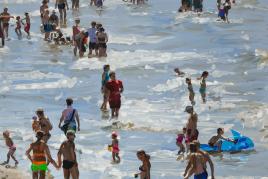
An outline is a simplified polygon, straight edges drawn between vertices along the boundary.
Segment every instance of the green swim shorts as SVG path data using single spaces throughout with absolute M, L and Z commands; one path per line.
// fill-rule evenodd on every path
M 46 171 L 47 169 L 47 164 L 39 164 L 41 165 L 32 164 L 31 169 L 33 172 L 42 171 Z

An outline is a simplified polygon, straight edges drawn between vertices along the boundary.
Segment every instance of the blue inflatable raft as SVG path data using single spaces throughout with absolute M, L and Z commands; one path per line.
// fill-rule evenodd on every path
M 252 140 L 248 137 L 242 135 L 238 132 L 234 130 L 231 130 L 233 136 L 232 138 L 238 142 L 235 143 L 227 141 L 223 141 L 221 150 L 224 152 L 229 152 L 233 153 L 237 152 L 246 151 L 254 150 L 254 144 Z M 201 149 L 210 153 L 217 152 L 218 150 L 218 148 L 216 147 L 212 147 L 207 144 L 201 144 L 200 147 Z

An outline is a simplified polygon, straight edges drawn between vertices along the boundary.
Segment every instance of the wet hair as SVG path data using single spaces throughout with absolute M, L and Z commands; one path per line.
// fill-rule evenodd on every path
M 92 21 L 91 24 L 94 28 L 95 27 L 97 23 L 94 21 Z
M 44 135 L 44 132 L 42 131 L 37 131 L 36 133 L 36 137 L 39 142 L 43 137 Z
M 191 78 L 186 78 L 186 83 L 187 81 L 191 82 Z
M 112 77 L 110 76 L 115 75 L 115 71 L 114 73 L 113 71 L 109 73 L 109 77 Z
M 67 106 L 71 106 L 73 103 L 73 99 L 71 98 L 67 98 L 66 101 Z
M 137 150 L 137 155 L 144 155 L 147 160 L 150 160 L 151 156 L 150 158 L 150 155 L 146 154 L 147 153 L 143 150 L 139 150 L 138 152 Z
M 102 26 L 99 30 L 100 32 L 104 32 L 105 30 Z
M 29 15 L 29 13 L 27 12 L 25 12 L 25 16 Z
M 218 135 L 219 133 L 224 131 L 223 128 L 218 128 L 217 131 Z
M 38 109 L 36 112 L 36 114 L 41 115 L 39 116 L 44 116 L 44 112 L 43 109 Z
M 103 70 L 104 70 L 110 67 L 111 66 L 107 64 L 103 66 Z
M 201 76 L 202 77 L 210 75 L 209 74 L 209 72 L 205 71 L 204 71 Z
M 197 148 L 196 144 L 192 143 L 191 142 L 189 148 L 191 153 L 196 153 L 197 152 Z

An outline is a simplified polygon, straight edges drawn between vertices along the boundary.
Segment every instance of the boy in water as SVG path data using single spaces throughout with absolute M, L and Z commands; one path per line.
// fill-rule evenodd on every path
M 59 150 L 58 155 L 58 163 L 59 167 L 63 166 L 64 178 L 67 179 L 69 179 L 71 175 L 72 177 L 72 179 L 77 179 L 79 178 L 79 174 L 78 165 L 76 157 L 74 140 L 75 138 L 75 131 L 71 130 L 70 130 L 66 132 L 67 140 L 62 143 Z M 63 162 L 62 160 L 61 156 L 63 156 Z
M 15 31 L 18 37 L 18 39 L 20 39 L 22 35 L 21 30 L 21 23 L 20 16 L 17 16 L 16 19 L 16 26 Z
M 118 141 L 116 132 L 112 132 L 112 136 L 111 134 L 112 140 L 112 144 L 107 147 L 111 147 L 112 149 L 112 154 L 113 162 L 116 163 L 120 163 L 119 150 L 120 152 L 119 145 L 119 141 Z
M 201 95 L 203 102 L 204 103 L 206 103 L 206 78 L 208 77 L 209 73 L 206 71 L 204 71 L 201 76 L 201 77 L 196 79 L 200 80 L 200 87 L 199 91 Z
M 218 147 L 218 151 L 221 152 L 222 140 L 224 140 L 235 143 L 236 141 L 223 136 L 224 132 L 224 129 L 222 128 L 218 128 L 217 131 L 217 135 L 212 137 L 208 142 L 209 146 L 213 147 L 217 146 L 215 147 Z
M 46 143 L 42 140 L 44 136 L 44 132 L 42 131 L 38 131 L 36 134 L 36 138 L 37 138 L 36 142 L 32 143 L 29 148 L 26 152 L 26 154 L 28 158 L 31 162 L 32 164 L 31 168 L 32 172 L 32 178 L 35 179 L 45 179 L 46 175 L 47 167 L 47 162 L 50 163 L 52 163 L 54 167 L 58 169 L 59 168 L 56 163 L 52 158 L 50 152 L 50 151 Z M 32 157 L 30 154 L 32 150 L 33 154 Z
M 179 68 L 175 68 L 174 71 L 175 72 L 177 76 L 181 77 L 185 75 L 185 73 L 181 71 L 180 70 Z
M 21 21 L 24 26 L 24 30 L 27 34 L 28 39 L 30 36 L 30 26 L 31 26 L 29 13 L 26 12 L 25 14 L 25 18 L 21 20 Z M 23 20 L 25 20 L 25 23 L 23 23 Z
M 3 136 L 5 140 L 6 146 L 9 147 L 9 152 L 7 154 L 7 161 L 4 162 L 3 165 L 9 164 L 10 156 L 15 162 L 15 166 L 19 165 L 18 164 L 18 163 L 17 159 L 14 156 L 15 150 L 16 152 L 16 147 L 13 142 L 14 141 L 10 138 L 10 134 L 9 131 L 5 131 L 4 133 L 3 131 Z
M 189 95 L 189 99 L 192 105 L 195 105 L 195 103 L 194 99 L 195 95 L 191 81 L 191 79 L 190 78 L 186 78 L 186 83 L 188 86 Z
M 185 148 L 183 144 L 184 143 L 182 143 L 185 138 L 186 131 L 186 127 L 185 129 L 184 127 L 182 133 L 180 133 L 177 135 L 176 144 L 180 149 L 178 152 L 178 155 L 185 153 Z

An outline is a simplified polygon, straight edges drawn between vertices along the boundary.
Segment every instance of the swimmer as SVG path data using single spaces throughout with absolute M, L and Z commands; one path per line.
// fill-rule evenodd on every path
M 36 134 L 36 136 L 37 140 L 33 143 L 31 144 L 29 148 L 26 152 L 26 154 L 28 158 L 31 162 L 32 163 L 31 167 L 32 173 L 32 178 L 35 179 L 45 179 L 46 175 L 47 167 L 47 163 L 52 163 L 55 168 L 59 169 L 59 168 L 55 161 L 52 159 L 48 145 L 42 140 L 44 136 L 44 132 L 40 131 L 39 130 Z M 33 155 L 31 156 L 30 154 L 32 151 Z
M 110 69 L 110 65 L 104 65 L 103 69 L 102 78 L 102 86 L 101 90 L 103 94 L 103 103 L 101 107 L 101 110 L 106 111 L 107 109 L 107 105 L 108 101 L 107 92 L 106 85 L 107 83 L 110 79 L 109 75 Z
M 31 26 L 29 13 L 26 12 L 25 14 L 25 18 L 21 20 L 21 21 L 24 26 L 24 30 L 27 34 L 27 37 L 30 37 L 30 28 Z M 23 22 L 25 19 L 25 23 Z
M 175 72 L 177 76 L 181 77 L 185 75 L 185 73 L 181 71 L 180 70 L 179 68 L 175 68 L 174 71 Z
M 137 157 L 142 163 L 142 164 L 139 168 L 140 172 L 134 175 L 135 179 L 136 178 L 140 175 L 140 179 L 150 179 L 151 177 L 150 173 L 151 167 L 150 159 L 150 155 L 146 154 L 147 153 L 143 150 L 139 150 L 138 152 L 137 150 Z
M 208 142 L 209 146 L 212 147 L 217 147 L 219 152 L 221 152 L 222 141 L 225 140 L 231 142 L 236 143 L 236 141 L 228 138 L 224 136 L 223 137 L 224 131 L 224 129 L 222 128 L 218 128 L 217 131 L 217 135 L 210 138 L 210 140 Z
M 55 10 L 57 8 L 59 9 L 60 17 L 60 23 L 66 25 L 67 21 L 66 22 L 66 17 L 67 13 L 66 12 L 66 7 L 68 11 L 69 9 L 67 0 L 56 0 L 55 6 Z
M 20 16 L 17 16 L 16 19 L 16 26 L 15 31 L 18 37 L 18 39 L 20 39 L 22 35 L 21 30 L 21 23 Z
M 195 105 L 195 103 L 194 99 L 195 95 L 191 81 L 191 79 L 190 78 L 186 78 L 186 82 L 188 86 L 189 95 L 189 99 L 192 105 Z
M 55 10 L 53 10 L 51 16 L 50 14 L 49 20 L 51 24 L 55 24 L 57 28 L 59 25 L 59 19 L 58 15 L 57 15 Z
M 201 76 L 201 77 L 196 79 L 200 80 L 200 87 L 199 91 L 201 95 L 203 103 L 206 103 L 206 78 L 208 77 L 209 73 L 206 71 L 204 71 Z
M 79 173 L 77 160 L 75 150 L 75 142 L 74 144 L 75 136 L 75 131 L 71 130 L 68 130 L 66 134 L 67 140 L 62 143 L 59 150 L 57 155 L 58 157 L 58 164 L 59 168 L 62 166 L 65 179 L 70 179 L 70 177 L 71 175 L 72 179 L 78 179 L 79 177 Z M 62 155 L 63 157 L 63 162 L 62 159 Z
M 7 154 L 7 161 L 4 162 L 3 165 L 9 164 L 10 158 L 11 157 L 15 162 L 15 166 L 19 165 L 18 164 L 18 162 L 14 155 L 16 150 L 16 146 L 14 145 L 13 141 L 10 137 L 10 135 L 9 131 L 4 131 L 3 134 L 3 136 L 5 140 L 6 145 L 9 149 L 9 150 Z
M 184 127 L 182 133 L 180 133 L 177 135 L 176 144 L 180 149 L 178 152 L 178 155 L 186 153 L 185 152 L 185 148 L 183 144 L 184 143 L 182 143 L 185 138 L 186 131 L 186 127 L 185 129 Z
M 72 28 L 73 32 L 73 36 L 72 36 L 74 48 L 73 51 L 75 57 L 77 55 L 77 51 L 79 44 L 77 44 L 77 40 L 76 42 L 75 38 L 80 32 L 80 24 L 79 26 L 80 22 L 80 19 L 76 18 L 78 19 L 75 19 L 75 24 Z
M 2 27 L 3 33 L 6 38 L 8 38 L 8 37 L 9 33 L 8 35 L 9 29 L 9 24 L 10 18 L 14 18 L 15 17 L 11 16 L 10 15 L 8 12 L 8 8 L 4 8 L 4 11 L 0 14 L 0 18 L 2 22 Z
M 107 147 L 111 147 L 112 149 L 112 154 L 113 162 L 116 163 L 120 163 L 120 159 L 121 161 L 119 154 L 120 149 L 119 148 L 119 141 L 118 141 L 116 132 L 112 132 L 112 136 L 111 134 L 112 140 L 112 144 Z
M 49 8 L 48 5 L 48 4 L 47 0 L 43 0 L 42 3 L 42 5 L 40 7 L 40 12 L 41 24 L 43 24 L 43 17 L 45 13 L 45 10 Z
M 109 101 L 110 109 L 111 107 L 112 118 L 118 118 L 119 114 L 119 112 L 121 105 L 121 92 L 122 94 L 124 90 L 122 81 L 116 79 L 116 75 L 115 72 L 110 72 L 109 77 L 110 77 L 110 81 L 107 82 L 105 86 L 106 86 L 107 92 L 107 96 Z
M 43 27 L 45 34 L 44 40 L 46 41 L 50 41 L 49 36 L 50 38 L 50 34 L 52 31 L 52 25 L 50 21 L 49 11 L 50 10 L 46 9 L 44 14 L 43 17 Z

